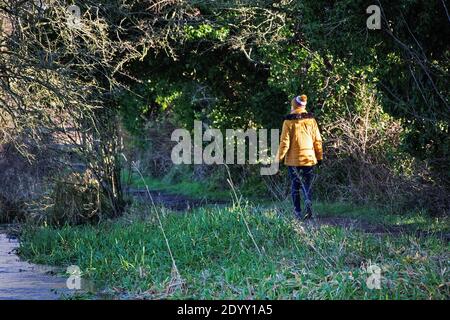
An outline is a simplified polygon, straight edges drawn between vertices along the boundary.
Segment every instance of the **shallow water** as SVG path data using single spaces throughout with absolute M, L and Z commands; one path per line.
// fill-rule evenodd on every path
M 19 243 L 17 239 L 8 237 L 5 233 L 0 233 L 0 300 L 52 300 L 59 299 L 65 295 L 71 294 L 66 285 L 66 278 L 54 276 L 54 270 L 49 267 L 35 265 L 27 262 L 20 259 L 16 253 Z

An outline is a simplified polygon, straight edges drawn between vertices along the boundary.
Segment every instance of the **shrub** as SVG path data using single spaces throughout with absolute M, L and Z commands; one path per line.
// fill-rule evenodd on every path
M 91 172 L 88 170 L 83 173 L 70 173 L 63 179 L 58 180 L 55 184 L 53 190 L 50 195 L 50 199 L 52 203 L 51 208 L 46 211 L 46 219 L 48 223 L 59 225 L 66 224 L 79 224 L 89 222 L 96 222 L 100 221 L 104 213 L 111 211 L 111 206 L 102 192 L 101 193 L 99 182 L 93 177 Z

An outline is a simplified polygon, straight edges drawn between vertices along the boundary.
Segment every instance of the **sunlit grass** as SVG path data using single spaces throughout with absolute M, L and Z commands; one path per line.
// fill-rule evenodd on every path
M 174 287 L 169 286 L 173 277 L 171 260 L 163 237 L 154 214 L 148 212 L 146 208 L 134 207 L 129 214 L 114 222 L 106 222 L 98 226 L 65 227 L 61 229 L 45 227 L 28 229 L 22 237 L 21 254 L 35 262 L 63 266 L 75 264 L 80 266 L 86 278 L 96 281 L 106 288 L 141 297 L 195 298 L 204 299 L 248 298 L 299 299 L 445 299 L 449 299 L 448 245 L 444 240 L 432 236 L 420 238 L 410 234 L 388 235 L 373 235 L 332 226 L 312 227 L 299 225 L 283 214 L 270 208 L 258 208 L 247 204 L 241 211 L 232 208 L 222 209 L 217 208 L 199 209 L 190 214 L 175 214 L 161 211 L 161 219 L 180 274 L 185 283 Z M 383 276 L 380 290 L 370 290 L 366 284 L 368 275 L 364 268 L 371 264 L 377 264 L 382 270 Z M 244 216 L 250 226 L 250 231 L 262 253 L 258 253 L 243 222 Z

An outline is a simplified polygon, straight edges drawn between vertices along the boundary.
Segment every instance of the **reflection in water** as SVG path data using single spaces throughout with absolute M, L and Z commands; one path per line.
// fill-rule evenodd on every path
M 71 295 L 71 291 L 66 288 L 66 278 L 53 276 L 55 274 L 54 269 L 49 267 L 36 265 L 20 260 L 16 253 L 19 243 L 17 239 L 9 238 L 5 233 L 0 233 L 0 300 L 11 299 L 50 300 L 59 299 L 63 296 Z

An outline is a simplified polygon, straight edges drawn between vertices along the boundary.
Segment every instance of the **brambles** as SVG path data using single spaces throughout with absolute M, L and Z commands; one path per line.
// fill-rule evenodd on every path
M 52 192 L 49 196 L 51 202 L 51 207 L 44 213 L 46 222 L 57 225 L 72 224 L 77 224 L 97 222 L 102 219 L 102 213 L 106 213 L 111 212 L 111 204 L 102 192 L 98 182 L 93 176 L 91 172 L 87 171 L 83 173 L 71 173 L 66 176 L 61 177 L 54 185 Z

